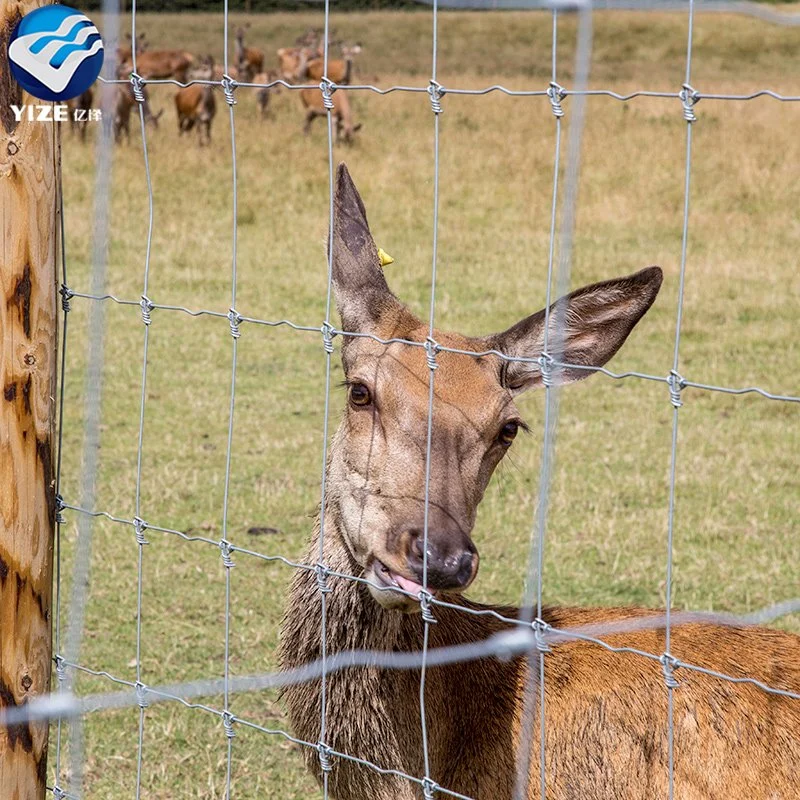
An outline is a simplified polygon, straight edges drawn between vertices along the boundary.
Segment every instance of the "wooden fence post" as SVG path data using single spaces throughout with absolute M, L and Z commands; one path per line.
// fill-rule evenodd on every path
M 57 301 L 56 274 L 58 245 L 57 168 L 60 153 L 54 122 L 16 121 L 10 105 L 45 104 L 24 93 L 10 74 L 7 54 L 9 37 L 21 15 L 44 3 L 37 0 L 0 0 L 0 392 L 0 624 L 0 709 L 18 706 L 49 691 L 51 674 L 51 610 L 55 500 L 53 456 L 55 426 Z M 48 727 L 46 723 L 0 726 L 0 799 L 41 800 L 46 792 Z

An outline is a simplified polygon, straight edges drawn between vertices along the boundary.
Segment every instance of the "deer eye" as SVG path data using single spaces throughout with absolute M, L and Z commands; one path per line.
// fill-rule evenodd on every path
M 505 446 L 510 446 L 518 434 L 519 427 L 519 423 L 514 421 L 510 421 L 503 426 L 499 434 L 498 439 L 500 443 Z
M 364 407 L 371 403 L 372 399 L 370 391 L 364 384 L 358 383 L 352 383 L 349 388 L 349 398 L 352 405 Z

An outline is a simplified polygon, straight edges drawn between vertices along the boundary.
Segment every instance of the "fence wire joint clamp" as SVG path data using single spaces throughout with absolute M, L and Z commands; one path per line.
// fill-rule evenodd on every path
M 567 91 L 556 82 L 551 82 L 546 93 L 550 101 L 553 114 L 557 118 L 563 117 L 565 113 L 561 104 L 567 95 Z
M 426 352 L 426 359 L 428 368 L 432 371 L 436 370 L 438 366 L 436 359 L 436 354 L 441 351 L 441 346 L 432 337 L 428 336 L 425 342 L 424 348 Z
M 134 515 L 133 522 L 137 544 L 144 546 L 150 543 L 144 536 L 144 532 L 148 527 L 146 522 L 137 516 Z
M 233 726 L 233 724 L 236 720 L 233 714 L 228 711 L 224 711 L 221 716 L 223 725 L 227 738 L 232 739 L 236 736 Z
M 539 366 L 542 382 L 545 387 L 552 387 L 554 384 L 553 375 L 554 359 L 547 352 L 543 352 L 537 360 Z
M 422 785 L 424 800 L 434 800 L 434 795 L 440 788 L 438 784 L 428 777 L 422 779 Z
M 669 390 L 670 400 L 672 404 L 676 409 L 681 407 L 683 403 L 681 396 L 681 392 L 685 386 L 685 380 L 676 370 L 671 370 L 667 378 L 667 383 Z
M 53 797 L 57 800 L 65 800 L 67 796 L 64 790 L 62 790 L 58 785 L 52 786 L 52 793 Z
M 61 302 L 62 310 L 67 314 L 71 309 L 70 300 L 74 295 L 73 291 L 68 287 L 62 283 L 59 290 L 59 294 L 61 295 Z
M 144 294 L 141 297 L 140 305 L 143 323 L 148 327 L 151 323 L 151 313 L 155 307 L 154 303 Z
M 235 567 L 235 563 L 232 559 L 233 545 L 224 538 L 219 541 L 218 545 L 221 553 L 223 564 L 228 569 Z
M 144 91 L 145 81 L 137 72 L 131 72 L 130 77 L 131 86 L 134 98 L 138 103 L 144 103 L 145 101 Z
M 666 686 L 671 689 L 679 688 L 680 684 L 674 676 L 674 670 L 680 667 L 680 662 L 675 657 L 668 653 L 663 653 L 659 659 L 662 666 L 662 670 Z
M 322 742 L 318 742 L 316 747 L 319 757 L 320 767 L 323 772 L 328 773 L 332 771 L 331 759 L 332 749 Z
M 57 679 L 60 687 L 66 681 L 66 663 L 64 659 L 60 654 L 56 654 L 53 658 Z
M 327 580 L 330 575 L 330 571 L 328 567 L 321 563 L 317 563 L 314 567 L 314 571 L 316 578 L 319 590 L 321 594 L 326 594 L 331 592 L 331 589 L 328 585 Z
M 62 513 L 62 512 L 66 507 L 62 496 L 59 492 L 55 496 L 55 522 L 59 524 L 59 525 L 63 525 L 66 521 Z
M 233 106 L 237 102 L 234 97 L 234 92 L 239 84 L 226 73 L 223 76 L 221 80 L 221 85 L 226 101 L 229 106 Z
M 337 334 L 335 328 L 327 321 L 323 323 L 320 329 L 323 339 L 323 346 L 325 351 L 329 356 L 334 352 L 333 339 Z
M 552 651 L 546 640 L 546 636 L 551 629 L 550 625 L 540 618 L 537 617 L 531 624 L 534 636 L 534 645 L 536 650 L 541 654 L 550 653 Z
M 230 327 L 231 334 L 234 339 L 240 338 L 241 334 L 239 327 L 242 321 L 242 317 L 234 308 L 230 308 L 227 317 Z
M 418 595 L 420 606 L 420 610 L 422 618 L 426 623 L 434 624 L 438 623 L 436 619 L 433 615 L 431 608 L 431 602 L 433 598 L 432 594 L 423 588 Z
M 684 84 L 679 94 L 683 107 L 683 111 L 684 119 L 689 123 L 693 123 L 698 120 L 694 112 L 694 108 L 701 98 L 698 91 L 688 84 Z
M 137 681 L 135 684 L 135 692 L 138 706 L 143 709 L 148 707 L 147 697 L 148 689 L 144 683 Z
M 337 85 L 324 75 L 320 82 L 319 86 L 322 96 L 324 108 L 328 111 L 332 111 L 335 107 L 332 98 L 333 93 L 338 89 Z
M 435 80 L 431 78 L 427 91 L 429 95 L 433 113 L 437 115 L 442 113 L 441 99 L 446 93 L 446 89 L 439 83 Z

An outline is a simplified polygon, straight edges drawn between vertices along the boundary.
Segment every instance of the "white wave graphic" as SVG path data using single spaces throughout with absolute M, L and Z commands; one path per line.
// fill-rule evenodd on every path
M 93 24 L 81 28 L 72 40 L 56 39 L 50 42 L 37 54 L 30 49 L 43 38 L 64 37 L 80 22 L 92 22 L 81 13 L 66 17 L 55 31 L 42 31 L 21 36 L 9 46 L 9 59 L 25 70 L 55 93 L 63 91 L 77 70 L 84 61 L 103 49 L 102 40 L 98 38 L 89 49 L 72 51 L 60 66 L 54 67 L 49 60 L 66 44 L 84 44 L 90 36 L 99 32 Z

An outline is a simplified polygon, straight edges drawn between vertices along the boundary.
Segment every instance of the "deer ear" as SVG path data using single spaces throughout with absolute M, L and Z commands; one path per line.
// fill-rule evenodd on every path
M 333 287 L 338 309 L 345 332 L 370 332 L 387 309 L 398 302 L 388 287 L 381 267 L 377 248 L 369 230 L 364 205 L 345 164 L 341 162 L 337 171 L 334 204 L 332 255 L 332 267 Z
M 548 346 L 550 356 L 557 362 L 588 366 L 603 366 L 619 349 L 633 328 L 654 301 L 662 282 L 662 270 L 653 265 L 627 277 L 586 286 L 556 301 L 550 308 Z M 485 341 L 492 348 L 512 357 L 536 359 L 543 353 L 545 314 L 543 310 L 524 319 L 506 331 L 489 337 Z M 504 361 L 502 383 L 514 394 L 539 386 L 542 382 L 538 363 Z M 563 384 L 582 379 L 592 374 L 590 370 L 553 367 L 553 383 Z

